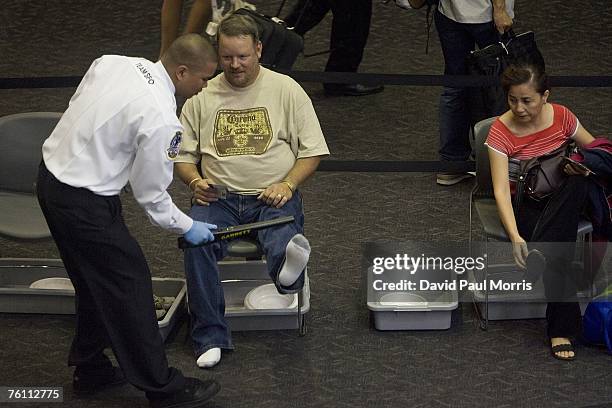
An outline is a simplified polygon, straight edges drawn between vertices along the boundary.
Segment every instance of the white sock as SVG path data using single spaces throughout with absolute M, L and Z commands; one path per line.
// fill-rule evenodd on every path
M 221 352 L 220 348 L 212 348 L 200 355 L 197 361 L 198 367 L 203 368 L 209 368 L 214 366 L 220 361 L 221 357 Z
M 297 234 L 288 242 L 286 249 L 286 258 L 279 274 L 279 282 L 282 286 L 287 287 L 295 283 L 306 266 L 309 259 L 310 247 L 308 240 L 301 234 Z

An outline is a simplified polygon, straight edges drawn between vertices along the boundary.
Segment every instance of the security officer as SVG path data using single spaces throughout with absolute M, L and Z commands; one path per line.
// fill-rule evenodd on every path
M 89 393 L 128 381 L 146 393 L 152 407 L 180 407 L 206 401 L 218 392 L 220 386 L 213 380 L 202 381 L 183 377 L 182 373 L 168 365 L 154 309 L 150 271 L 139 245 L 129 232 L 122 217 L 119 193 L 129 181 L 134 196 L 154 224 L 184 236 L 191 243 L 202 243 L 213 239 L 210 224 L 194 221 L 175 206 L 166 190 L 173 177 L 173 159 L 178 153 L 181 141 L 182 127 L 176 115 L 176 95 L 187 98 L 200 91 L 217 68 L 217 56 L 209 42 L 197 34 L 189 34 L 176 40 L 156 64 L 141 58 L 108 55 L 95 60 L 79 85 L 59 123 L 44 144 L 37 188 L 39 202 L 76 293 L 76 332 L 69 355 L 69 366 L 76 366 L 73 383 L 75 393 Z M 122 370 L 114 367 L 102 350 L 111 346 Z

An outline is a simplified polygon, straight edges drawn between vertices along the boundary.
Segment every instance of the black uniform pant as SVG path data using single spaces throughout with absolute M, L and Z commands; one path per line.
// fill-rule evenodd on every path
M 42 162 L 39 171 L 37 189 L 39 202 L 68 274 L 75 288 L 76 302 L 76 332 L 69 355 L 68 364 L 76 367 L 76 373 L 80 371 L 94 373 L 108 369 L 112 365 L 103 351 L 107 346 L 111 347 L 127 380 L 136 387 L 147 392 L 148 397 L 158 397 L 181 390 L 185 382 L 181 372 L 168 366 L 164 346 L 158 327 L 152 295 L 152 285 L 150 272 L 141 249 L 126 227 L 122 215 L 121 203 L 118 196 L 99 196 L 86 189 L 69 186 L 57 180 Z
M 297 33 L 303 35 L 319 23 L 331 9 L 333 16 L 330 43 L 331 52 L 325 70 L 335 72 L 356 72 L 361 61 L 369 33 L 372 10 L 372 0 L 300 0 L 285 20 L 289 27 L 294 26 Z
M 577 282 L 578 278 L 571 268 L 577 236 L 577 228 L 585 203 L 587 192 L 587 180 L 581 176 L 570 176 L 559 190 L 546 201 L 537 202 L 525 196 L 522 201 L 517 217 L 517 224 L 520 234 L 526 241 L 534 243 L 529 247 L 540 249 L 546 257 L 547 265 L 543 276 L 546 297 L 548 301 L 546 313 L 549 337 L 574 337 L 579 333 L 581 325 L 581 315 L 579 305 L 576 300 Z

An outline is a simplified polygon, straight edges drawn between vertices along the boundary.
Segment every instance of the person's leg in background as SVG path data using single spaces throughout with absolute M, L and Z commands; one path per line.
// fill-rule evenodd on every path
M 369 34 L 372 9 L 372 0 L 300 0 L 290 13 L 285 20 L 289 27 L 295 26 L 295 31 L 302 36 L 319 23 L 331 9 L 333 16 L 330 38 L 330 55 L 325 70 L 327 72 L 356 72 L 362 59 L 363 53 Z M 356 96 L 366 95 L 380 92 L 384 89 L 381 85 L 372 86 L 360 84 L 341 84 L 325 83 L 324 88 L 326 94 L 339 96 L 343 95 Z
M 301 36 L 303 36 L 309 31 L 322 21 L 325 16 L 331 9 L 330 0 L 299 0 L 289 14 L 284 20 L 288 27 L 293 27 L 294 31 Z
M 183 0 L 164 0 L 162 5 L 160 18 L 161 22 L 161 35 L 160 58 L 173 42 L 179 35 L 182 12 Z M 211 0 L 195 0 L 190 9 L 183 34 L 192 33 L 201 33 L 212 18 L 212 13 Z
M 208 368 L 217 364 L 221 357 L 221 349 L 229 350 L 233 349 L 230 329 L 225 319 L 225 301 L 223 288 L 220 280 L 217 262 L 225 257 L 227 250 L 227 242 L 221 241 L 209 245 L 185 250 L 185 270 L 191 319 L 191 336 L 197 365 L 201 368 Z M 238 209 L 239 195 L 229 194 L 227 199 L 211 203 L 205 206 L 194 205 L 191 210 L 190 215 L 193 219 L 214 224 L 219 228 L 240 224 Z
M 361 62 L 369 34 L 372 11 L 372 0 L 330 0 L 333 16 L 330 40 L 330 55 L 324 71 L 328 72 L 356 72 Z M 334 95 L 359 96 L 373 94 L 383 91 L 384 87 L 380 85 L 348 84 L 339 84 L 325 83 L 324 88 L 326 95 Z
M 471 151 L 469 139 L 470 121 L 468 92 L 467 88 L 444 87 L 439 102 L 439 130 L 440 146 L 439 153 L 441 161 L 465 161 L 469 159 Z M 458 23 L 448 18 L 436 9 L 435 14 L 435 23 L 438 33 L 445 63 L 444 75 L 467 75 L 466 59 L 475 46 L 483 47 L 496 41 L 497 35 L 493 23 L 471 24 Z M 467 173 L 458 173 L 442 172 L 437 175 L 437 183 L 441 185 L 454 185 L 472 176 Z
M 160 33 L 161 37 L 160 54 L 160 58 L 178 36 L 179 34 L 179 28 L 181 20 L 183 0 L 164 0 L 162 5 L 160 18 L 161 26 Z

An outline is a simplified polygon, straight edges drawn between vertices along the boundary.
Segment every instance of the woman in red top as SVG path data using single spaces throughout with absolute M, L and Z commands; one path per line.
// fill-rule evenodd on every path
M 577 227 L 586 197 L 586 173 L 570 164 L 564 169 L 568 176 L 562 187 L 548 199 L 538 202 L 526 196 L 522 198 L 520 209 L 516 215 L 513 209 L 509 181 L 509 159 L 525 160 L 551 152 L 571 139 L 581 147 L 594 140 L 593 136 L 583 128 L 573 113 L 563 106 L 547 102 L 550 94 L 546 74 L 533 65 L 507 67 L 502 76 L 502 85 L 506 93 L 510 109 L 495 121 L 487 138 L 494 194 L 500 218 L 513 245 L 513 254 L 516 264 L 522 268 L 526 268 L 528 251 L 526 242 L 556 242 L 575 243 L 577 236 Z M 575 278 L 570 276 L 569 266 L 574 251 L 558 250 L 562 245 L 555 245 L 552 251 L 545 252 L 546 266 L 544 273 L 544 283 L 548 304 L 546 314 L 553 358 L 564 360 L 573 360 L 575 355 L 570 339 L 579 333 L 581 316 L 578 303 L 573 301 L 558 301 L 573 297 L 576 293 Z

